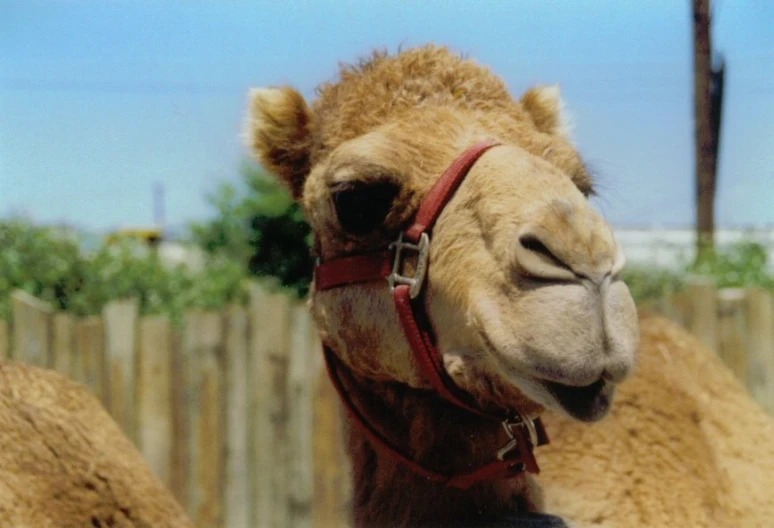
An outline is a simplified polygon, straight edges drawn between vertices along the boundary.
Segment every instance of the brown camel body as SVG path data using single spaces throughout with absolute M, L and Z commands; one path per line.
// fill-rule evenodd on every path
M 343 68 L 337 82 L 323 85 L 311 108 L 292 88 L 255 90 L 247 133 L 259 159 L 285 183 L 302 204 L 315 234 L 314 252 L 323 261 L 385 248 L 404 229 L 435 180 L 460 153 L 481 139 L 500 142 L 478 160 L 440 216 L 431 235 L 429 273 L 420 302 L 428 313 L 448 377 L 483 409 L 544 415 L 554 443 L 536 453 L 543 467 L 541 492 L 533 475 L 479 484 L 461 492 L 419 478 L 370 442 L 357 427 L 351 427 L 350 445 L 355 478 L 354 516 L 359 527 L 442 526 L 451 522 L 476 523 L 511 512 L 542 510 L 563 516 L 579 526 L 762 526 L 760 519 L 772 518 L 773 449 L 765 439 L 773 424 L 732 380 L 729 374 L 687 335 L 663 322 L 644 322 L 640 364 L 631 380 L 623 384 L 611 415 L 599 424 L 587 425 L 608 415 L 617 387 L 635 370 L 640 325 L 629 291 L 618 277 L 625 261 L 609 227 L 587 202 L 594 183 L 567 135 L 557 88 L 532 89 L 516 102 L 499 79 L 484 68 L 432 45 L 390 57 L 378 54 L 358 66 Z M 445 475 L 467 471 L 491 459 L 504 441 L 497 426 L 459 410 L 434 394 L 406 343 L 387 284 L 377 281 L 314 292 L 310 305 L 323 339 L 345 366 L 344 387 L 357 406 L 375 418 L 374 425 L 416 461 Z M 746 494 L 743 487 L 752 480 L 757 490 Z
M 658 318 L 646 318 L 641 321 L 641 342 L 637 370 L 621 387 L 609 417 L 597 424 L 586 426 L 551 413 L 545 416 L 546 425 L 552 433 L 552 444 L 539 452 L 543 471 L 540 478 L 547 510 L 573 520 L 579 527 L 622 527 L 681 526 L 702 528 L 727 527 L 764 528 L 774 525 L 774 419 L 755 402 L 722 362 L 695 338 L 671 322 Z
M 58 374 L 19 363 L 5 362 L 0 365 L 0 526 L 45 528 L 120 527 L 150 528 L 191 526 L 183 510 L 148 468 L 141 456 L 96 399 L 84 388 Z

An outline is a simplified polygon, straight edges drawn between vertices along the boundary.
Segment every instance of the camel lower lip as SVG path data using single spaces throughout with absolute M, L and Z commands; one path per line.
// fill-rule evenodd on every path
M 615 388 L 603 379 L 600 379 L 590 385 L 578 387 L 549 381 L 541 382 L 568 414 L 577 419 L 584 421 L 594 421 L 605 415 L 612 400 L 612 394 Z

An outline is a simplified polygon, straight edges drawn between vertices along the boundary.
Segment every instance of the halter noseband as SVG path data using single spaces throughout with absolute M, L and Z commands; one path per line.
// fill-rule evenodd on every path
M 350 416 L 364 431 L 372 441 L 409 469 L 430 480 L 442 482 L 451 487 L 465 489 L 480 481 L 514 477 L 524 471 L 540 473 L 533 451 L 534 447 L 548 443 L 548 438 L 539 417 L 532 419 L 519 414 L 503 416 L 486 412 L 478 407 L 467 394 L 454 384 L 444 369 L 441 356 L 436 346 L 429 319 L 420 298 L 429 263 L 429 234 L 442 211 L 477 160 L 487 151 L 499 143 L 484 141 L 471 146 L 449 166 L 423 200 L 411 226 L 400 234 L 397 240 L 384 251 L 338 258 L 318 263 L 315 270 L 315 290 L 320 291 L 351 284 L 387 279 L 405 336 L 422 372 L 437 393 L 451 403 L 474 414 L 501 422 L 509 440 L 496 454 L 495 460 L 469 473 L 449 476 L 427 469 L 411 459 L 375 428 L 361 410 L 356 407 L 343 386 L 338 370 L 340 361 L 330 347 L 324 345 L 324 353 L 329 375 Z M 407 252 L 416 252 L 418 261 L 412 276 L 403 273 L 403 258 Z

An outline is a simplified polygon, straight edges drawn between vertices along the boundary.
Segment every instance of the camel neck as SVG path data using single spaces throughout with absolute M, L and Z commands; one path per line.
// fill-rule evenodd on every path
M 354 477 L 353 506 L 356 526 L 360 528 L 444 526 L 466 520 L 472 522 L 519 511 L 535 511 L 540 505 L 539 490 L 534 479 L 525 473 L 511 479 L 478 483 L 466 490 L 454 489 L 419 476 L 404 466 L 390 454 L 373 445 L 357 424 L 350 424 L 349 445 Z M 506 439 L 498 423 L 457 408 L 430 391 L 414 389 L 400 383 L 357 380 L 347 373 L 343 380 L 350 395 L 366 415 L 374 419 L 372 425 L 414 461 L 435 472 L 451 475 L 469 472 L 491 461 Z

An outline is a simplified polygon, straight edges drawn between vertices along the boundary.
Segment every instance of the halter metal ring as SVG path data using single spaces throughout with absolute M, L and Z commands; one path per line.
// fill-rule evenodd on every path
M 537 431 L 533 420 L 517 412 L 516 418 L 512 420 L 510 419 L 502 421 L 502 425 L 509 439 L 508 443 L 497 452 L 497 459 L 504 460 L 510 452 L 517 448 L 519 441 L 514 432 L 514 428 L 522 427 L 526 429 L 532 448 L 538 445 L 539 439 Z
M 417 297 L 421 291 L 425 278 L 428 266 L 429 248 L 429 237 L 427 233 L 422 233 L 417 244 L 409 243 L 403 241 L 403 233 L 401 233 L 397 241 L 392 243 L 389 248 L 395 248 L 395 254 L 393 263 L 392 272 L 387 278 L 391 292 L 395 289 L 396 285 L 401 284 L 409 285 L 410 297 L 413 299 Z M 413 277 L 406 276 L 402 274 L 402 259 L 404 250 L 416 251 L 418 255 L 416 266 Z

